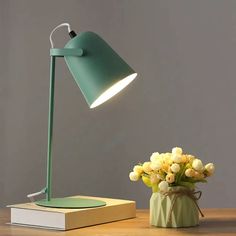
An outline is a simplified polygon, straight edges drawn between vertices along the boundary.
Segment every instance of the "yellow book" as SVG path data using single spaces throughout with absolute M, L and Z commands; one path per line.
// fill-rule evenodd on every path
M 7 207 L 11 208 L 11 224 L 32 227 L 39 227 L 58 230 L 68 230 L 88 226 L 100 224 L 115 221 L 122 220 L 130 218 L 134 218 L 136 214 L 136 206 L 135 201 L 117 199 L 105 198 L 94 197 L 80 196 L 73 196 L 76 197 L 81 197 L 93 199 L 101 200 L 106 202 L 106 206 L 98 207 L 94 208 L 72 209 L 50 208 L 38 206 L 33 203 L 27 203 L 11 205 Z

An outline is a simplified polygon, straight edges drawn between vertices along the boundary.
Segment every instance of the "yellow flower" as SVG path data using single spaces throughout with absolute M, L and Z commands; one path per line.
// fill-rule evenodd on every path
M 158 175 L 154 174 L 153 173 L 150 177 L 150 181 L 152 184 L 156 184 L 161 180 L 157 177 L 160 177 Z
M 139 180 L 139 176 L 134 172 L 130 172 L 129 177 L 131 181 L 138 181 Z
M 182 159 L 182 155 L 180 154 L 174 154 L 176 153 L 172 154 L 171 159 L 173 162 L 177 163 L 181 163 Z
M 193 155 L 189 155 L 188 153 L 187 158 L 189 163 L 192 163 L 195 158 Z
M 211 176 L 214 172 L 215 171 L 215 167 L 213 163 L 209 163 L 205 165 L 205 169 L 207 172 L 207 176 Z
M 172 172 L 177 173 L 180 171 L 180 167 L 179 164 L 175 163 L 173 164 L 172 164 L 170 168 Z
M 172 154 L 170 153 L 165 153 L 163 156 L 163 162 L 167 164 L 171 165 L 173 162 L 171 158 Z
M 157 152 L 155 152 L 151 155 L 150 160 L 152 162 L 157 161 L 159 157 L 159 153 Z
M 151 162 L 144 162 L 142 168 L 143 166 L 143 171 L 147 173 L 151 172 L 152 170 L 150 166 Z
M 161 192 L 167 192 L 168 190 L 168 185 L 169 187 L 168 182 L 164 181 L 161 181 L 158 186 Z
M 204 174 L 197 171 L 194 171 L 194 176 L 193 177 L 197 179 L 204 179 Z
M 187 163 L 188 162 L 188 158 L 187 155 L 182 155 L 181 163 L 182 162 L 183 163 Z
M 183 153 L 182 148 L 178 147 L 176 147 L 172 149 L 172 154 L 179 155 L 177 156 L 182 155 L 182 151 Z
M 151 154 L 150 161 L 145 162 L 141 165 L 135 165 L 132 172 L 130 172 L 129 177 L 131 181 L 136 181 L 141 178 L 145 185 L 152 188 L 153 192 L 159 191 L 168 191 L 169 183 L 171 187 L 175 182 L 177 177 L 179 177 L 181 181 L 188 181 L 189 183 L 202 182 L 207 176 L 211 176 L 215 171 L 215 167 L 213 163 L 209 163 L 204 166 L 201 160 L 192 155 L 188 154 L 183 154 L 182 148 L 178 147 L 174 147 L 171 153 L 161 153 L 155 152 Z M 182 176 L 182 172 L 185 174 Z M 178 185 L 178 181 L 175 183 Z
M 189 168 L 187 170 L 186 168 L 185 175 L 188 177 L 193 177 L 195 175 L 195 171 L 193 169 Z
M 200 159 L 194 159 L 192 165 L 193 168 L 197 171 L 203 171 L 204 169 L 202 162 Z
M 162 170 L 167 173 L 168 172 L 170 171 L 170 165 L 164 163 L 163 165 L 162 163 Z
M 169 183 L 173 183 L 175 180 L 175 175 L 172 173 L 170 173 L 166 175 L 166 181 Z
M 143 167 L 139 165 L 135 165 L 137 166 L 134 166 L 133 171 L 134 172 L 138 175 L 141 175 L 143 172 Z
M 160 170 L 162 166 L 162 164 L 160 160 L 155 160 L 157 161 L 152 161 L 150 165 L 150 168 L 155 171 L 156 170 Z

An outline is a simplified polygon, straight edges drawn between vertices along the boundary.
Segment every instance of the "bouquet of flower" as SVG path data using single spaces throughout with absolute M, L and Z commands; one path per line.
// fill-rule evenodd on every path
M 210 176 L 214 173 L 215 169 L 214 164 L 210 163 L 203 165 L 202 161 L 194 156 L 189 154 L 184 154 L 180 147 L 173 148 L 171 153 L 160 153 L 156 152 L 151 155 L 150 161 L 142 163 L 135 165 L 132 172 L 130 172 L 129 177 L 131 181 L 137 181 L 141 178 L 145 185 L 151 188 L 153 192 L 159 192 L 159 191 L 164 193 L 168 191 L 168 187 L 182 186 L 190 189 L 194 189 L 196 183 L 200 182 L 204 183 L 207 182 L 206 178 Z

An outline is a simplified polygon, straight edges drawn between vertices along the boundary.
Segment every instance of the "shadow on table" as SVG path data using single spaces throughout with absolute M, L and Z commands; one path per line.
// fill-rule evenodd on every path
M 196 235 L 205 235 L 203 234 L 212 235 L 223 234 L 232 235 L 236 235 L 236 220 L 234 219 L 224 219 L 226 220 L 218 219 L 206 219 L 202 221 L 201 221 L 199 226 L 194 228 L 179 228 L 178 231 L 180 231 L 184 234 L 194 233 Z

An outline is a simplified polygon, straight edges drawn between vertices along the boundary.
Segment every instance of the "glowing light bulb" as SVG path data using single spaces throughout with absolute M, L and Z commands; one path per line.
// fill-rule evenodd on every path
M 134 73 L 130 75 L 119 81 L 113 85 L 109 88 L 103 93 L 91 104 L 90 108 L 94 108 L 100 105 L 111 98 L 112 97 L 118 93 L 123 89 L 130 83 L 134 80 L 137 75 L 137 73 Z

